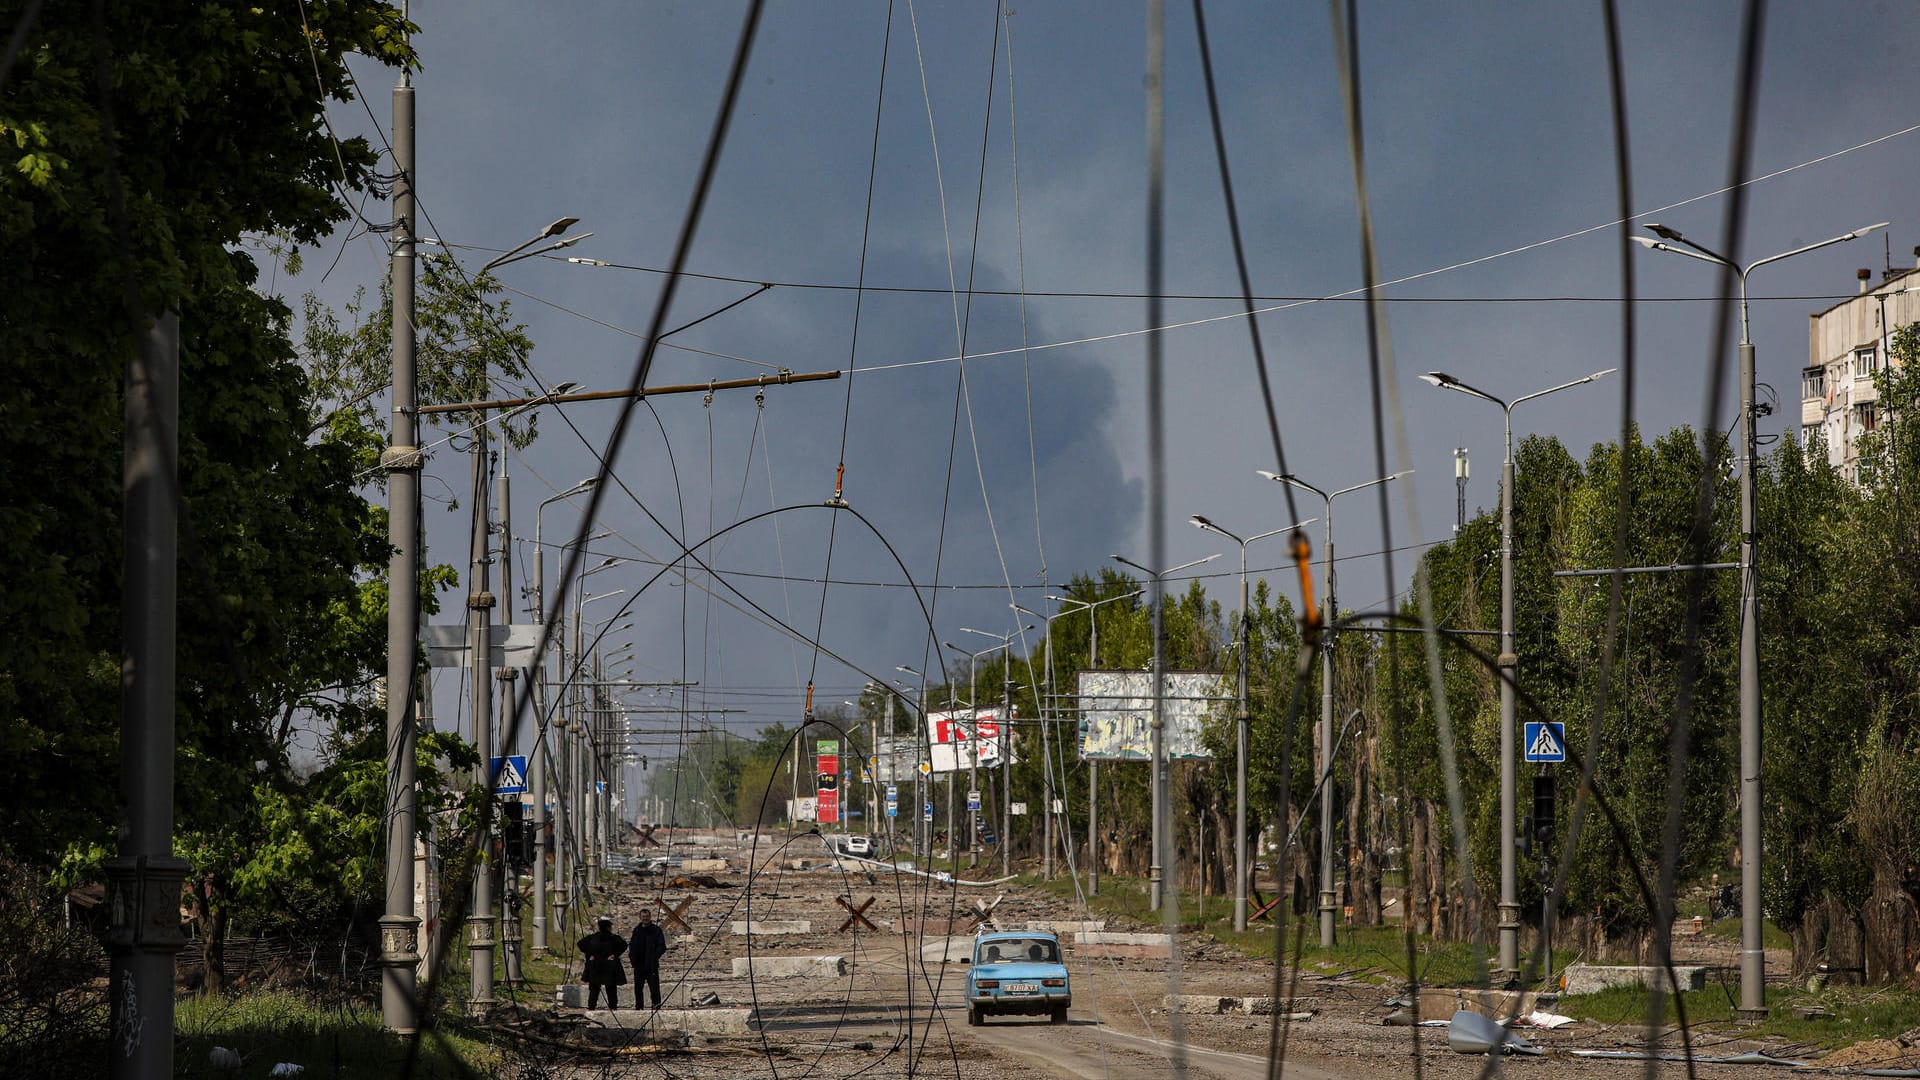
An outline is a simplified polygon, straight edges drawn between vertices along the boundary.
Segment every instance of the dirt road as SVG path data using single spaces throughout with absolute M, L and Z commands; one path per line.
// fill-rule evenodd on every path
M 1067 1025 L 1041 1019 L 995 1018 L 977 1029 L 966 1025 L 964 962 L 972 934 L 983 925 L 1011 929 L 1075 920 L 1086 914 L 1014 883 L 960 884 L 902 873 L 871 863 L 833 860 L 819 839 L 750 844 L 726 836 L 674 850 L 684 860 L 661 875 L 609 875 L 598 901 L 625 930 L 643 905 L 660 913 L 671 943 L 663 969 L 671 1005 L 702 1002 L 741 1010 L 742 1031 L 697 1039 L 680 1056 L 593 1074 L 676 1077 L 952 1077 L 956 1080 L 1024 1080 L 1029 1077 L 1183 1077 L 1265 1080 L 1273 1018 L 1193 1005 L 1197 1012 L 1167 1007 L 1181 995 L 1244 999 L 1271 995 L 1273 969 L 1202 939 L 1182 939 L 1176 963 L 1157 955 L 1101 956 L 1062 933 L 1075 994 Z M 1428 1077 L 1480 1077 L 1488 1062 L 1449 1051 L 1446 1030 L 1383 1026 L 1393 990 L 1362 979 L 1305 977 L 1295 991 L 1310 1018 L 1286 1025 L 1285 1075 L 1317 1080 L 1370 1080 L 1412 1074 L 1416 1055 Z M 1575 1058 L 1571 1048 L 1629 1046 L 1640 1034 L 1581 1025 L 1553 1032 L 1528 1032 L 1550 1055 L 1503 1061 L 1499 1074 L 1627 1079 L 1647 1075 L 1645 1063 Z M 1736 1075 L 1740 1068 L 1700 1066 L 1695 1076 Z M 1154 932 L 1153 925 L 1109 925 L 1111 931 Z M 1661 1075 L 1685 1075 L 1684 1065 L 1659 1068 Z

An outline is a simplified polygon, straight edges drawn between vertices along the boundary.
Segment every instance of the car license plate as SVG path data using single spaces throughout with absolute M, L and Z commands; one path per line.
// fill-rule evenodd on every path
M 1038 988 L 1036 984 L 1030 983 L 1009 983 L 1005 985 L 1005 990 L 1011 994 L 1029 994 L 1037 992 Z

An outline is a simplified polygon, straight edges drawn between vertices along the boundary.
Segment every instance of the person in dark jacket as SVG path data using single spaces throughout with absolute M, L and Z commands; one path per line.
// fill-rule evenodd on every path
M 644 909 L 638 914 L 639 921 L 633 930 L 629 954 L 634 968 L 636 1006 L 645 1008 L 646 990 L 650 989 L 654 1008 L 659 1008 L 663 1004 L 660 985 L 660 961 L 667 947 L 663 930 L 655 924 L 650 910 Z
M 585 958 L 583 977 L 589 988 L 589 1008 L 597 1008 L 601 989 L 605 990 L 608 1009 L 618 1009 L 618 987 L 628 981 L 620 958 L 627 948 L 627 942 L 612 932 L 613 923 L 611 917 L 600 917 L 597 932 L 578 940 L 578 948 Z

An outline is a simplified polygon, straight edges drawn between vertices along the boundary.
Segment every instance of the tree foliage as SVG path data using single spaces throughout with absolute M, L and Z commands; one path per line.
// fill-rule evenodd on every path
M 0 320 L 12 345 L 0 358 L 0 437 L 9 466 L 0 482 L 0 527 L 14 555 L 0 573 L 0 610 L 13 632 L 0 641 L 0 747 L 16 765 L 11 829 L 0 840 L 5 855 L 42 868 L 63 857 L 76 875 L 109 850 L 117 815 L 121 502 L 121 386 L 126 362 L 148 319 L 168 311 L 180 316 L 179 535 L 176 731 L 177 834 L 204 905 L 283 911 L 291 890 L 318 889 L 309 908 L 331 911 L 373 891 L 370 833 L 385 815 L 361 765 L 379 759 L 381 742 L 370 714 L 385 641 L 385 517 L 355 490 L 365 440 L 321 437 L 313 385 L 298 361 L 287 305 L 259 292 L 251 238 L 271 236 L 312 245 L 352 215 L 345 195 L 373 184 L 379 155 L 362 140 L 335 140 L 323 120 L 326 101 L 351 99 L 350 54 L 407 64 L 406 25 L 393 5 L 365 0 L 289 5 L 105 3 L 98 29 L 88 5 L 43 7 L 0 97 L 0 132 L 12 157 L 0 171 Z M 313 777 L 301 776 L 288 750 L 296 724 L 334 732 L 333 755 Z

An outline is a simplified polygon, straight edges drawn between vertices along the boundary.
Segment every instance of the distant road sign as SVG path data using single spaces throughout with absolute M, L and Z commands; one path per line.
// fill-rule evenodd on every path
M 980 811 L 982 803 L 981 792 L 977 790 L 972 790 L 967 793 L 966 808 L 970 811 Z
M 516 755 L 491 758 L 490 773 L 495 777 L 493 790 L 496 795 L 515 795 L 524 793 L 527 789 L 526 775 L 527 769 L 527 761 L 525 756 Z
M 1523 729 L 1524 759 L 1530 762 L 1564 762 L 1567 757 L 1565 733 L 1565 724 L 1561 722 L 1536 722 L 1525 722 Z
M 930 823 L 934 821 L 934 804 L 931 800 L 923 803 L 923 821 Z

